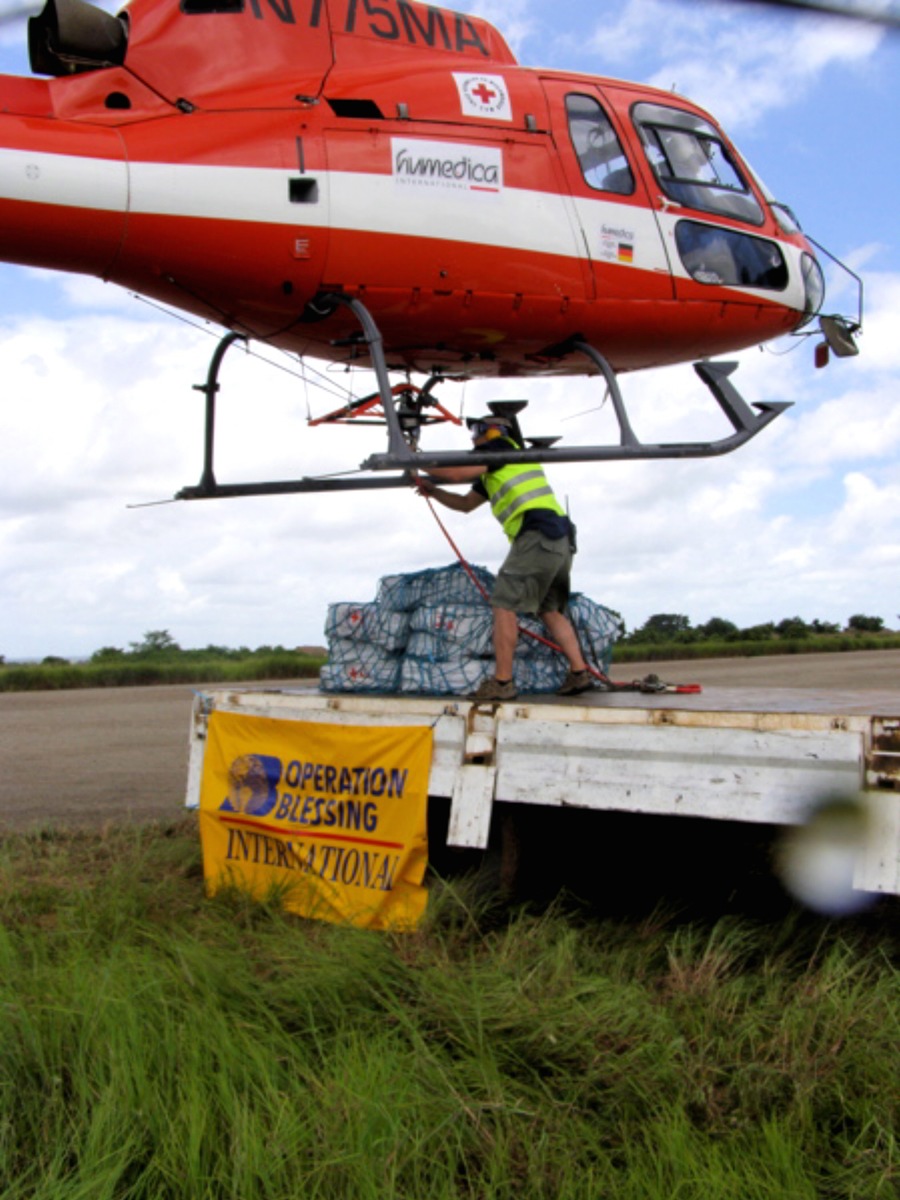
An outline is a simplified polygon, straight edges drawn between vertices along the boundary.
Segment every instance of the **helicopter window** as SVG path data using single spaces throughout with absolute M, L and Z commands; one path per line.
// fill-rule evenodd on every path
M 586 181 L 592 189 L 624 195 L 632 194 L 634 190 L 633 174 L 618 138 L 608 118 L 598 102 L 588 95 L 570 94 L 565 98 L 571 139 Z
M 682 262 L 692 277 L 698 282 L 712 285 L 754 287 L 778 291 L 784 290 L 788 283 L 788 270 L 780 247 L 774 242 L 734 230 L 692 221 L 683 220 L 676 223 L 675 236 Z
M 649 161 L 663 190 L 678 203 L 707 212 L 717 213 L 756 224 L 763 224 L 763 213 L 748 183 L 713 125 L 700 117 L 685 111 L 641 102 L 634 107 L 633 115 Z

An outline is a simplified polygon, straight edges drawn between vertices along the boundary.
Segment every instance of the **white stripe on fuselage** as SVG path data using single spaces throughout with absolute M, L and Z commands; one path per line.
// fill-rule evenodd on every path
M 321 171 L 307 174 L 319 187 L 318 203 L 293 203 L 289 197 L 289 182 L 297 172 L 277 168 L 147 163 L 40 153 L 28 150 L 0 149 L 0 198 L 102 211 L 281 225 L 290 228 L 333 228 L 399 237 L 426 238 L 583 259 L 585 242 L 590 256 L 599 266 L 608 261 L 623 270 L 670 271 L 655 214 L 648 209 L 607 199 L 572 198 L 555 193 L 505 186 L 494 192 L 401 183 L 389 175 L 357 172 Z M 799 281 L 799 248 L 779 242 L 791 265 L 791 285 L 777 300 L 802 310 L 802 288 Z M 772 296 L 761 289 L 731 288 L 754 299 Z M 669 237 L 677 215 L 660 215 Z M 678 260 L 670 264 L 677 277 L 690 278 Z M 631 246 L 631 262 L 609 247 Z
M 0 149 L 0 199 L 124 213 L 128 206 L 128 168 L 123 160 L 105 159 L 43 153 L 28 150 Z

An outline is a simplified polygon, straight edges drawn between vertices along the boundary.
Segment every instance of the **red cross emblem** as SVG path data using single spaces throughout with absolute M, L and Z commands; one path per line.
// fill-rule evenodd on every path
M 505 81 L 501 77 L 487 74 L 472 74 L 454 73 L 461 100 L 463 116 L 485 117 L 491 116 L 501 120 L 512 120 L 512 114 L 510 102 Z
M 482 104 L 487 105 L 497 97 L 498 93 L 482 81 L 478 86 L 471 89 L 471 94 L 475 96 Z

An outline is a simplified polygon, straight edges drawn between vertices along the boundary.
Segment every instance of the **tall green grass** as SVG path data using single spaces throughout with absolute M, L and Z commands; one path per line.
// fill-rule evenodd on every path
M 188 683 L 227 683 L 304 678 L 316 679 L 325 658 L 289 652 L 250 655 L 245 658 L 195 659 L 188 656 L 126 657 L 106 662 L 18 665 L 0 666 L 0 692 L 7 692 Z
M 204 900 L 195 827 L 190 822 L 173 829 L 8 838 L 0 844 L 0 1194 L 7 1200 L 233 1200 L 493 1198 L 613 1200 L 889 1200 L 899 1191 L 900 985 L 887 918 L 841 927 L 790 914 L 768 924 L 736 917 L 686 923 L 663 913 L 616 921 L 557 903 L 541 911 L 492 907 L 467 885 L 433 882 L 429 915 L 418 934 L 393 936 L 301 921 L 232 893 Z

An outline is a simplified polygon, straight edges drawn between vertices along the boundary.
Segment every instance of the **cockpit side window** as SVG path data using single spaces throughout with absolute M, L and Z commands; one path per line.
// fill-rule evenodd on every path
M 664 193 L 678 203 L 701 211 L 724 215 L 754 224 L 763 224 L 763 212 L 746 179 L 714 126 L 702 118 L 684 110 L 642 102 L 634 106 L 632 115 L 650 164 Z
M 570 136 L 586 182 L 592 189 L 623 195 L 632 194 L 635 186 L 633 174 L 620 142 L 604 110 L 594 98 L 583 94 L 573 93 L 566 96 L 566 106 Z
M 675 225 L 676 243 L 682 262 L 693 279 L 700 283 L 723 286 L 760 288 L 775 291 L 783 291 L 789 284 L 789 272 L 781 249 L 776 242 L 729 228 L 688 220 L 680 220 Z

